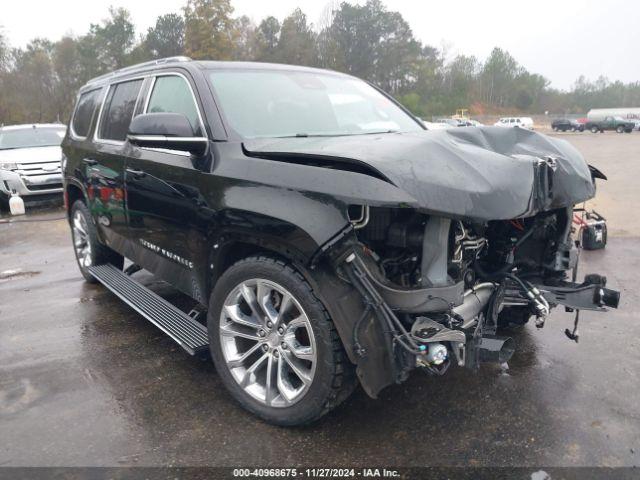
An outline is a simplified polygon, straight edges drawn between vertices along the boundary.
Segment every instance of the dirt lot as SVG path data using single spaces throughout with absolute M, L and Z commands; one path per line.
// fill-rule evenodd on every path
M 311 427 L 290 429 L 272 427 L 245 413 L 224 390 L 209 360 L 189 357 L 153 326 L 101 286 L 85 285 L 75 265 L 68 228 L 59 210 L 38 212 L 20 220 L 51 220 L 0 225 L 0 465 L 24 466 L 223 465 L 297 466 L 390 465 L 400 466 L 449 465 L 497 466 L 522 465 L 567 466 L 583 465 L 627 466 L 640 465 L 640 325 L 637 318 L 640 305 L 635 276 L 640 270 L 640 195 L 636 179 L 640 177 L 640 134 L 558 134 L 573 144 L 596 166 L 609 175 L 609 182 L 600 182 L 598 200 L 592 203 L 609 221 L 611 237 L 607 250 L 583 253 L 583 271 L 607 274 L 611 286 L 622 291 L 621 309 L 605 314 L 583 314 L 580 344 L 571 343 L 563 334 L 573 317 L 558 309 L 542 331 L 530 325 L 515 336 L 519 347 L 506 372 L 488 366 L 477 373 L 454 368 L 442 379 L 415 373 L 407 383 L 386 389 L 378 400 L 370 400 L 361 390 L 337 410 Z M 167 298 L 180 300 L 180 294 L 146 276 L 145 281 Z

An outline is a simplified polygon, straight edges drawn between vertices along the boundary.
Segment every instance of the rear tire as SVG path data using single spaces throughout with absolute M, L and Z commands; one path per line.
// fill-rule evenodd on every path
M 616 132 L 619 133 L 623 133 L 624 131 L 624 127 L 620 126 L 619 126 L 616 128 Z
M 283 426 L 307 424 L 316 420 L 337 406 L 351 394 L 357 385 L 354 367 L 348 359 L 336 330 L 325 308 L 303 276 L 289 264 L 269 257 L 255 256 L 239 261 L 228 269 L 218 280 L 210 299 L 207 322 L 212 359 L 221 379 L 232 396 L 246 409 L 270 423 Z
M 77 262 L 80 270 L 83 276 L 88 283 L 97 283 L 97 280 L 89 272 L 87 268 L 93 265 L 107 264 L 111 264 L 122 270 L 124 263 L 124 257 L 101 243 L 97 235 L 97 230 L 89 210 L 82 200 L 76 200 L 72 206 L 70 219 L 72 234 L 72 239 Z
M 597 133 L 599 132 L 599 128 L 596 126 L 592 126 L 590 130 L 591 130 L 592 133 Z

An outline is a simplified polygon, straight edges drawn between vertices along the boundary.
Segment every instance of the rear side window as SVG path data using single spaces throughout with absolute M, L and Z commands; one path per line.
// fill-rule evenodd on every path
M 86 137 L 89 131 L 91 120 L 97 103 L 100 90 L 99 89 L 88 92 L 82 94 L 79 99 L 77 105 L 73 118 L 72 125 L 72 130 L 75 135 L 79 137 Z
M 192 129 L 195 135 L 202 135 L 197 108 L 190 87 L 184 78 L 175 75 L 158 77 L 155 81 L 152 93 L 147 108 L 147 113 L 179 113 L 185 115 L 191 124 Z
M 101 116 L 99 131 L 99 138 L 109 140 L 124 141 L 126 137 L 137 99 L 142 83 L 142 79 L 115 84 L 111 86 L 106 98 Z

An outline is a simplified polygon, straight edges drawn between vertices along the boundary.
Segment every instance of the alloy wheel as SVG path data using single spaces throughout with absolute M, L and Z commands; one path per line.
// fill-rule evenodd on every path
M 272 407 L 287 407 L 299 401 L 308 391 L 313 381 L 317 360 L 317 347 L 309 317 L 292 294 L 279 284 L 263 279 L 252 279 L 244 281 L 231 290 L 224 302 L 220 319 L 220 340 L 226 365 L 238 385 L 249 395 L 263 404 Z
M 73 217 L 73 221 L 72 230 L 74 246 L 79 264 L 83 267 L 88 267 L 92 265 L 91 250 L 91 244 L 88 232 L 88 227 L 87 222 L 84 216 L 80 211 L 76 211 Z

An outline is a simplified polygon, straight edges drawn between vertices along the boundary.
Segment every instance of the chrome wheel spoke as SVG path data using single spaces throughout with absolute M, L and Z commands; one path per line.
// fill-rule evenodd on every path
M 265 316 L 267 320 L 272 323 L 272 325 L 276 323 L 277 317 L 278 315 L 273 306 L 271 302 L 271 295 L 274 290 L 270 288 L 262 282 L 257 282 L 257 297 L 261 310 Z
M 245 283 L 243 283 L 240 288 L 241 293 L 242 297 L 247 304 L 251 310 L 253 316 L 257 319 L 262 319 L 264 316 L 256 299 L 256 296 L 252 288 Z
M 80 214 L 76 214 L 76 215 L 74 219 L 74 227 L 84 236 L 88 235 L 87 234 L 82 217 L 81 218 Z
M 231 324 L 227 324 L 221 328 L 221 335 L 228 337 L 234 337 L 246 339 L 255 341 L 259 341 L 263 338 L 260 338 L 257 333 L 251 333 L 234 329 Z
M 87 231 L 87 224 L 85 219 L 80 212 L 76 212 L 73 219 L 72 233 L 72 237 L 79 264 L 84 267 L 88 267 L 92 264 L 91 253 L 91 246 L 89 237 Z
M 265 403 L 270 406 L 275 398 L 276 396 L 277 386 L 273 385 L 274 363 L 279 363 L 279 360 L 272 355 L 269 355 L 267 366 L 266 374 L 265 395 Z
M 252 383 L 252 377 L 254 377 L 256 372 L 261 366 L 270 356 L 266 353 L 257 360 L 246 370 L 240 383 L 240 387 L 246 387 Z
M 247 351 L 241 354 L 237 357 L 228 361 L 228 365 L 232 368 L 242 367 L 248 358 L 252 356 L 262 345 L 258 342 L 254 346 L 250 347 Z
M 284 293 L 280 302 L 280 305 L 277 314 L 274 319 L 274 324 L 276 327 L 280 326 L 284 316 L 292 305 L 292 298 L 290 294 Z
M 295 397 L 295 389 L 293 389 L 285 378 L 285 374 L 284 370 L 285 362 L 281 360 L 278 365 L 277 376 L 277 384 L 278 390 L 286 405 L 287 404 L 291 404 Z
M 312 384 L 316 366 L 316 345 L 310 320 L 296 299 L 283 287 L 271 281 L 263 279 L 250 279 L 239 284 L 227 295 L 220 316 L 220 339 L 223 357 L 232 376 L 245 392 L 263 404 L 272 407 L 285 407 L 300 400 Z
M 246 326 L 252 328 L 258 328 L 262 327 L 261 322 L 253 316 L 249 317 L 242 313 L 239 304 L 235 304 L 233 305 L 225 305 L 224 309 L 226 314 L 226 318 L 237 324 Z
M 300 380 L 306 385 L 310 383 L 312 379 L 309 371 L 300 365 L 293 359 L 292 359 L 290 355 L 285 353 L 282 357 L 287 365 Z
M 315 354 L 311 346 L 302 346 L 298 344 L 291 345 L 288 341 L 287 344 L 289 349 L 294 356 L 302 360 L 313 361 Z
M 307 324 L 308 320 L 306 316 L 307 315 L 301 315 L 291 320 L 286 326 L 288 331 L 293 331 L 298 328 L 305 328 Z

